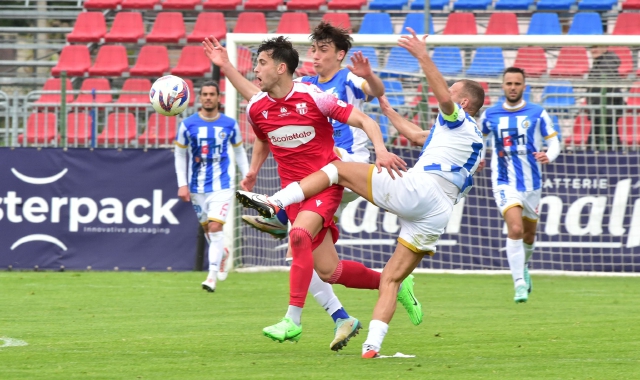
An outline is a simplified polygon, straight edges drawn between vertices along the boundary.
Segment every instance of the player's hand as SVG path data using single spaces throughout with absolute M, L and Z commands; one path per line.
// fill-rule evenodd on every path
M 352 65 L 347 65 L 347 68 L 355 75 L 365 79 L 374 75 L 368 58 L 364 57 L 361 51 L 356 51 L 351 58 Z
M 180 186 L 178 190 L 178 196 L 182 201 L 186 202 L 190 202 L 190 193 L 188 189 L 188 186 Z
M 411 36 L 407 36 L 405 35 L 401 36 L 398 42 L 398 46 L 405 48 L 413 57 L 419 58 L 424 56 L 428 56 L 426 42 L 427 34 L 423 35 L 421 39 L 420 39 L 412 28 L 408 27 L 406 28 L 411 34 Z
M 486 165 L 486 163 L 485 159 L 481 159 L 479 164 L 476 170 L 476 172 L 482 171 Z
M 215 37 L 211 36 L 205 39 L 202 43 L 204 50 L 205 54 L 216 66 L 221 67 L 225 65 L 230 63 L 226 48 L 222 46 L 218 40 Z
M 253 189 L 256 183 L 257 179 L 257 173 L 255 172 L 248 172 L 244 179 L 241 180 L 240 184 L 241 188 L 245 191 L 253 191 Z
M 542 164 L 546 164 L 550 162 L 548 156 L 547 158 L 547 154 L 544 152 L 535 152 L 533 154 L 536 160 Z
M 406 162 L 395 154 L 391 153 L 385 149 L 380 151 L 376 151 L 376 159 L 375 164 L 377 168 L 379 174 L 382 170 L 382 168 L 386 168 L 388 172 L 392 179 L 396 179 L 393 172 L 395 172 L 401 177 L 403 176 L 401 172 L 406 171 Z

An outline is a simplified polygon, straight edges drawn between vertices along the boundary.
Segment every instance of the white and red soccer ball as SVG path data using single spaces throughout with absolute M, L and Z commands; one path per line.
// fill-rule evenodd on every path
M 155 81 L 149 93 L 150 103 L 157 112 L 167 116 L 175 116 L 181 113 L 187 108 L 189 103 L 190 93 L 187 83 L 181 78 L 173 75 L 168 75 L 160 78 Z

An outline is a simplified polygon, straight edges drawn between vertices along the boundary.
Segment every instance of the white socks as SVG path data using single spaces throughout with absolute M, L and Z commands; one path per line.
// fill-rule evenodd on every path
M 301 320 L 302 308 L 290 305 L 289 304 L 288 310 L 285 316 L 291 318 L 294 323 L 299 326 L 301 325 Z
M 321 280 L 316 271 L 314 269 L 309 289 L 309 291 L 313 296 L 319 305 L 325 309 L 329 315 L 331 315 L 343 307 L 336 295 L 334 293 L 331 285 Z
M 535 246 L 534 244 L 528 245 L 530 244 L 523 243 L 523 245 L 525 252 L 525 265 L 529 262 L 534 250 Z
M 209 239 L 208 257 L 209 261 L 209 271 L 208 278 L 216 279 L 217 274 L 219 270 L 220 263 L 223 256 L 224 250 L 224 235 L 222 231 L 218 232 L 208 232 L 207 235 Z
M 524 278 L 525 251 L 523 245 L 523 240 L 521 239 L 515 240 L 508 238 L 506 240 L 506 252 L 514 283 L 515 288 L 520 285 L 526 285 Z
M 283 189 L 277 192 L 272 196 L 267 198 L 268 201 L 274 204 L 277 204 L 282 207 L 286 207 L 292 204 L 302 202 L 305 198 L 303 191 L 298 182 L 292 182 Z
M 383 322 L 379 320 L 371 320 L 369 326 L 369 330 L 367 338 L 363 345 L 368 345 L 373 346 L 379 353 L 384 338 L 388 330 L 388 324 Z

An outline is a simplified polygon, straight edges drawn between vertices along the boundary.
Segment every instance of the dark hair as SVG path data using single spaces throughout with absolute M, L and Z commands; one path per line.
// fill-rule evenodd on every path
M 299 55 L 289 40 L 282 36 L 280 36 L 264 41 L 258 48 L 257 53 L 259 54 L 265 50 L 273 60 L 280 63 L 285 63 L 290 74 L 293 75 L 298 65 L 299 59 Z
M 485 94 L 484 89 L 478 82 L 472 80 L 464 79 L 464 80 L 459 81 L 463 83 L 463 91 L 469 98 L 471 103 L 470 107 L 474 114 L 484 105 Z
M 206 80 L 201 86 L 199 94 L 201 95 L 202 93 L 203 88 L 206 87 L 210 86 L 215 87 L 218 95 L 220 94 L 219 84 L 216 82 L 212 80 Z
M 328 41 L 332 42 L 338 51 L 342 50 L 345 51 L 345 56 L 351 48 L 353 39 L 352 38 L 347 30 L 336 26 L 334 26 L 327 22 L 321 21 L 319 25 L 315 28 L 309 38 L 314 42 Z
M 526 79 L 525 70 L 521 68 L 517 67 L 507 67 L 503 72 L 503 77 L 508 73 L 518 73 L 522 75 L 524 81 Z

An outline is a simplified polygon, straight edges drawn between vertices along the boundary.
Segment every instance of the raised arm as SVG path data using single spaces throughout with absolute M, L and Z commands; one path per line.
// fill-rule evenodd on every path
M 206 56 L 210 59 L 212 63 L 219 67 L 224 72 L 225 76 L 237 90 L 246 100 L 250 100 L 254 95 L 261 91 L 257 86 L 247 79 L 231 64 L 225 47 L 223 47 L 215 37 L 211 36 L 202 42 Z
M 359 51 L 354 53 L 351 59 L 353 65 L 347 65 L 347 68 L 355 75 L 362 78 L 366 81 L 362 89 L 365 93 L 371 97 L 379 97 L 384 95 L 385 90 L 384 85 L 380 78 L 373 73 L 368 58 L 364 57 L 363 53 Z
M 429 35 L 424 35 L 420 40 L 412 28 L 407 27 L 407 29 L 411 34 L 411 36 L 403 36 L 398 40 L 398 45 L 408 50 L 411 55 L 417 58 L 431 88 L 439 104 L 441 111 L 446 115 L 450 115 L 454 113 L 455 109 L 455 105 L 451 98 L 448 86 L 445 80 L 429 56 L 426 47 L 426 39 Z
M 393 109 L 385 96 L 380 96 L 379 100 L 382 112 L 389 120 L 399 133 L 406 137 L 412 144 L 421 146 L 423 146 L 431 131 L 424 131 L 418 126 L 405 119 Z

